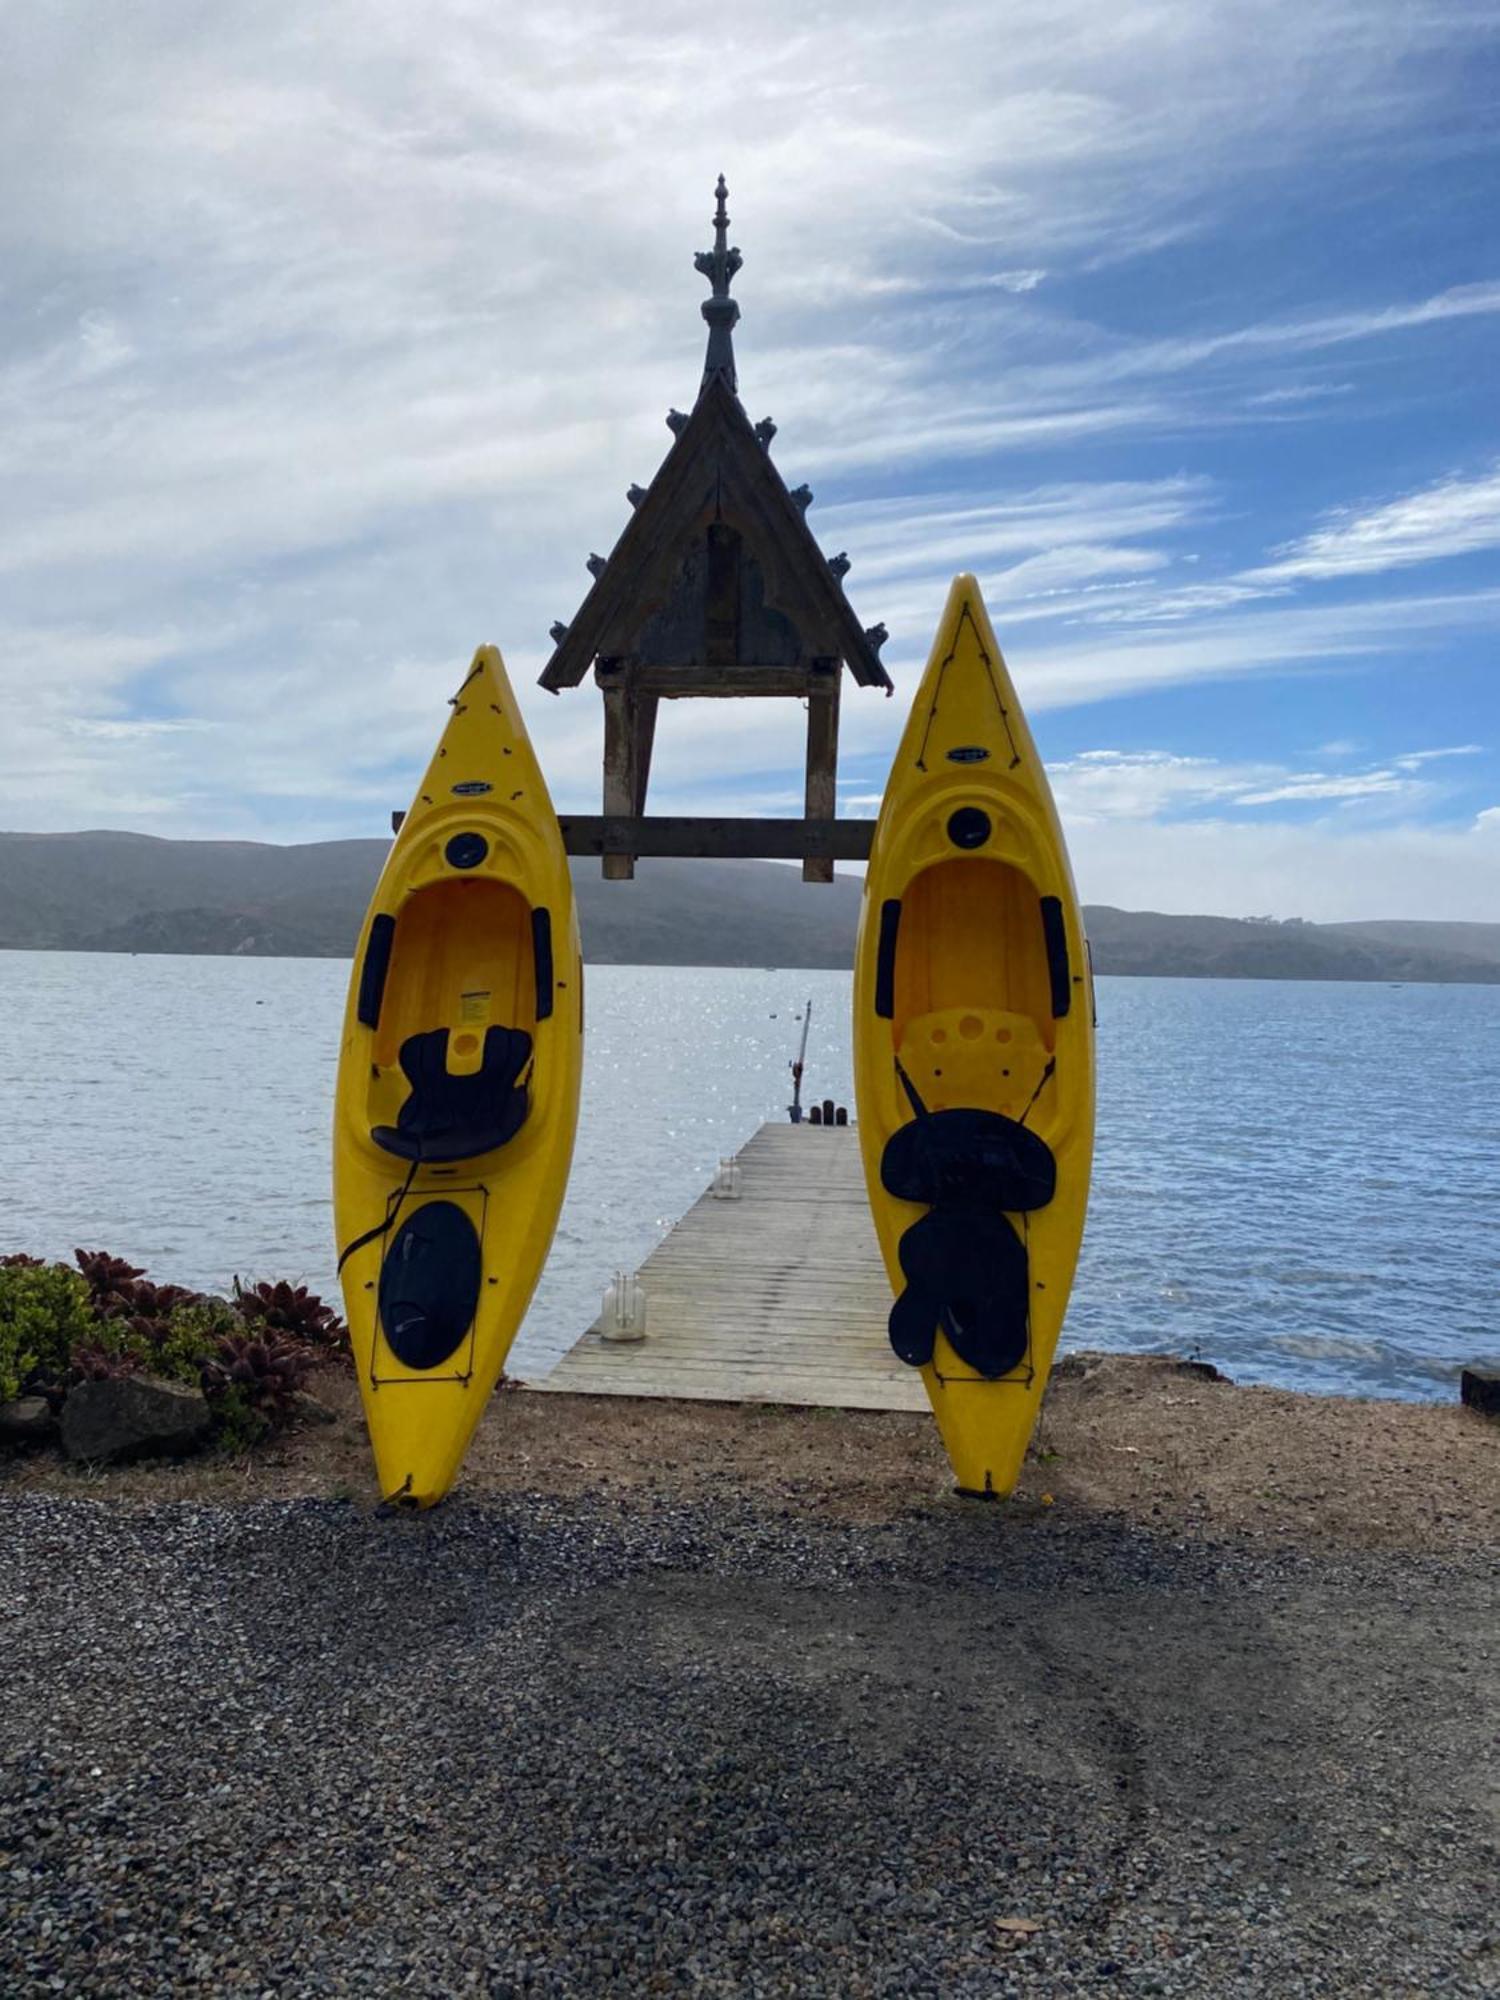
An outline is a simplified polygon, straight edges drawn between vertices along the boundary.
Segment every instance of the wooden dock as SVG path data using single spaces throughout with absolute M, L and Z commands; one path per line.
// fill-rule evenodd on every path
M 891 1293 L 873 1232 L 855 1130 L 786 1124 L 764 1125 L 738 1155 L 743 1174 L 741 1197 L 725 1200 L 706 1192 L 646 1260 L 638 1274 L 647 1298 L 647 1337 L 632 1344 L 606 1342 L 592 1326 L 536 1388 L 565 1393 L 914 1411 L 928 1408 L 921 1376 L 895 1359 L 886 1334 Z

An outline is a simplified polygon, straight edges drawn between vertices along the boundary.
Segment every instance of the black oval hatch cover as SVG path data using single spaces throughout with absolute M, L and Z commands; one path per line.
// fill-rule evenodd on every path
M 480 1236 L 465 1211 L 453 1201 L 437 1200 L 420 1207 L 397 1231 L 383 1263 L 379 1287 L 379 1314 L 386 1341 L 399 1361 L 412 1370 L 430 1370 L 450 1358 L 462 1343 L 474 1320 L 482 1279 Z

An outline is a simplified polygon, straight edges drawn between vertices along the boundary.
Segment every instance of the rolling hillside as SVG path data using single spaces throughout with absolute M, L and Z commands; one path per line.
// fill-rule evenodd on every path
M 0 834 L 0 948 L 338 957 L 348 956 L 389 843 L 374 839 L 287 846 L 242 842 L 181 841 L 99 830 L 57 835 Z M 828 887 L 805 887 L 795 869 L 759 861 L 643 861 L 635 883 L 604 883 L 594 861 L 574 864 L 586 954 L 595 963 L 845 966 L 850 962 L 862 884 L 853 874 Z M 1098 971 L 1168 976 L 1500 983 L 1500 925 L 1398 920 L 1322 925 L 1138 912 L 1090 905 L 1086 916 Z

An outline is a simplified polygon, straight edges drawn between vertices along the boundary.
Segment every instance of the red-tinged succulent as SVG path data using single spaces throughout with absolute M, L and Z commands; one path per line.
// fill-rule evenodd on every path
M 70 1356 L 67 1377 L 69 1386 L 88 1381 L 115 1380 L 140 1372 L 140 1359 L 131 1349 L 89 1344 L 75 1346 Z
M 247 1286 L 235 1281 L 235 1303 L 245 1319 L 307 1346 L 347 1352 L 349 1344 L 348 1329 L 334 1308 L 304 1286 L 294 1286 L 286 1281 L 262 1282 Z
M 237 1391 L 244 1401 L 274 1428 L 285 1424 L 293 1413 L 296 1396 L 311 1365 L 311 1356 L 270 1333 L 229 1334 L 219 1339 L 204 1371 L 204 1385 L 212 1400 L 216 1392 Z
M 146 1278 L 144 1270 L 106 1252 L 77 1249 L 74 1257 L 89 1288 L 91 1308 L 99 1319 L 142 1319 L 165 1323 L 175 1307 L 195 1296 L 186 1288 L 174 1285 L 158 1285 Z

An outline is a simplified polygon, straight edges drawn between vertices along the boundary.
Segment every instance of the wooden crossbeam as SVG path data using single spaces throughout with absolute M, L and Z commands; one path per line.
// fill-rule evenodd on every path
M 874 829 L 874 820 L 777 818 L 771 819 L 611 815 L 595 816 L 561 815 L 560 822 L 565 848 L 571 857 L 604 856 L 751 858 L 783 860 L 868 861 Z

